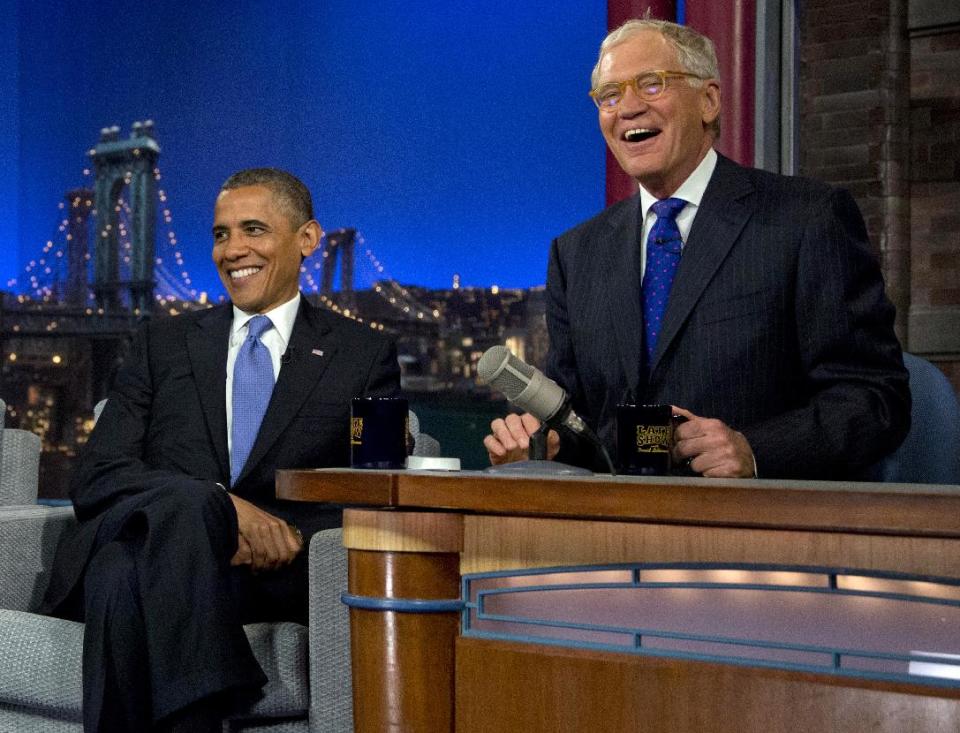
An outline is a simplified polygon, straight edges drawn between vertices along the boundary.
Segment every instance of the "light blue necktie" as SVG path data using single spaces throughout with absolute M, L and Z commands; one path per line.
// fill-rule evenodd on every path
M 271 397 L 274 384 L 273 366 L 269 350 L 261 341 L 261 336 L 274 325 L 269 318 L 258 314 L 248 321 L 248 335 L 240 347 L 234 367 L 232 390 L 231 473 L 231 484 L 235 484 L 249 456 Z
M 642 285 L 642 300 L 645 330 L 646 368 L 650 369 L 661 329 L 661 322 L 666 309 L 676 270 L 681 257 L 682 239 L 675 218 L 687 202 L 676 197 L 655 202 L 651 207 L 657 218 L 648 236 L 646 251 L 646 265 Z

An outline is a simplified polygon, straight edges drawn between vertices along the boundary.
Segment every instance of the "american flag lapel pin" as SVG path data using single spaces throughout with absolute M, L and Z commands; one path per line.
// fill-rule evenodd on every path
M 312 349 L 310 354 L 321 357 L 324 355 L 324 351 L 321 349 Z

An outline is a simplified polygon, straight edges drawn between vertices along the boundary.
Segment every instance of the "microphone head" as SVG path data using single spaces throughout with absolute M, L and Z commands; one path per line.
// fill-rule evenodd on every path
M 515 406 L 530 413 L 541 420 L 549 420 L 560 411 L 567 397 L 563 389 L 538 370 L 518 358 L 502 345 L 497 345 L 487 350 L 478 363 L 478 380 L 483 384 L 487 384 L 499 391 Z
M 535 371 L 534 367 L 530 366 L 516 357 L 505 347 L 501 345 L 497 345 L 488 349 L 482 356 L 477 366 L 479 384 L 489 385 L 503 393 L 507 400 L 512 402 L 529 384 Z M 508 365 L 512 368 L 507 369 Z
M 492 380 L 502 369 L 505 365 L 510 355 L 509 349 L 501 345 L 496 345 L 489 348 L 481 357 L 477 365 L 478 377 L 478 383 L 485 385 L 490 384 Z

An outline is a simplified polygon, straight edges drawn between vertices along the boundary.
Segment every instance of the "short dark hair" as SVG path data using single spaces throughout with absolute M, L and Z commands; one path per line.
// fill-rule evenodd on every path
M 280 205 L 285 211 L 294 227 L 298 227 L 314 218 L 311 194 L 305 185 L 295 176 L 285 171 L 274 168 L 249 168 L 234 173 L 222 184 L 221 191 L 250 186 L 263 186 L 271 190 L 277 198 Z

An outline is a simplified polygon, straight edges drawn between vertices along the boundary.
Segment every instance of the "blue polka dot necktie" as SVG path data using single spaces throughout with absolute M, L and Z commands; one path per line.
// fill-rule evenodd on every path
M 647 239 L 645 271 L 642 284 L 642 299 L 645 330 L 646 364 L 649 371 L 660 333 L 662 319 L 665 312 L 677 267 L 681 256 L 682 240 L 675 218 L 688 202 L 675 198 L 670 198 L 655 202 L 651 207 L 657 217 Z
M 268 348 L 261 342 L 261 336 L 274 325 L 269 318 L 258 314 L 248 321 L 248 333 L 238 352 L 234 368 L 232 388 L 231 465 L 231 484 L 235 483 L 247 461 L 269 403 L 274 385 L 273 365 Z

